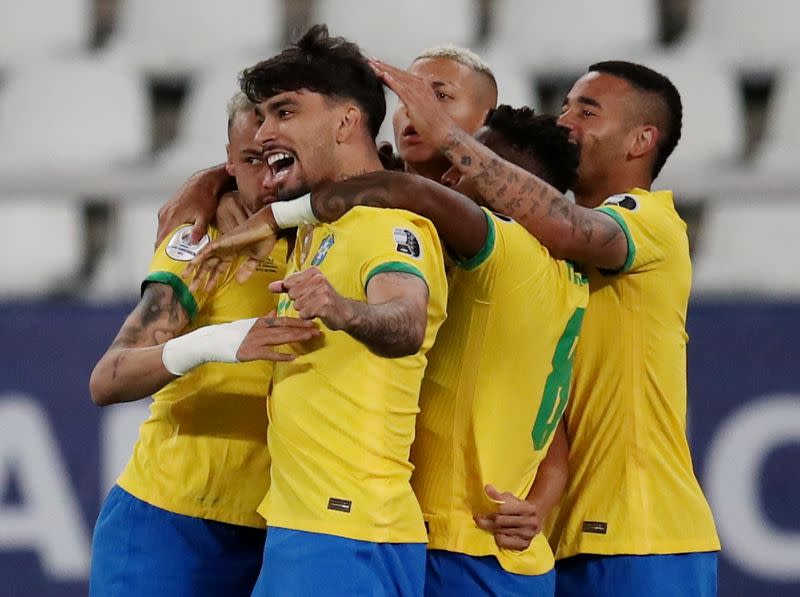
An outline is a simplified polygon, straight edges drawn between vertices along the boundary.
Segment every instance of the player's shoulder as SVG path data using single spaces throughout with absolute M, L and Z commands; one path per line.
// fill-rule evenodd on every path
M 598 208 L 599 209 L 612 207 L 624 214 L 628 213 L 647 214 L 658 214 L 665 216 L 674 211 L 674 200 L 672 191 L 666 190 L 652 191 L 638 188 L 634 188 L 624 193 L 615 194 L 606 198 Z

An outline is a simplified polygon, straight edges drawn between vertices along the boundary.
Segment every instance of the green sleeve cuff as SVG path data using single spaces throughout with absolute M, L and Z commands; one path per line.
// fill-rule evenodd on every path
M 494 248 L 496 240 L 496 232 L 494 220 L 486 210 L 482 210 L 487 222 L 487 234 L 485 242 L 480 251 L 472 257 L 466 260 L 454 259 L 457 265 L 462 269 L 469 271 L 476 269 L 488 259 Z
M 424 274 L 419 269 L 412 265 L 404 262 L 393 261 L 391 262 L 386 262 L 373 268 L 367 275 L 364 284 L 365 289 L 374 276 L 382 273 L 395 272 L 406 273 L 414 275 L 422 279 L 427 284 Z
M 625 220 L 617 211 L 609 207 L 600 207 L 596 210 L 604 213 L 609 216 L 617 222 L 621 228 L 627 240 L 627 257 L 622 267 L 617 270 L 604 270 L 605 273 L 613 274 L 626 272 L 630 269 L 634 262 L 636 253 L 636 248 L 632 236 Z
M 160 283 L 168 285 L 173 289 L 180 303 L 188 314 L 190 321 L 194 320 L 198 312 L 198 307 L 195 299 L 182 279 L 174 273 L 166 271 L 156 271 L 150 273 L 142 283 L 141 288 L 142 294 L 149 283 Z

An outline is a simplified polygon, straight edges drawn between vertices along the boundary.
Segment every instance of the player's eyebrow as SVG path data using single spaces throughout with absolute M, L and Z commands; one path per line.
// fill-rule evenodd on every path
M 593 98 L 586 96 L 579 96 L 576 101 L 581 104 L 587 105 L 602 109 L 602 105 L 598 101 Z
M 458 86 L 454 83 L 449 81 L 444 81 L 436 80 L 431 82 L 431 87 L 435 90 L 437 90 L 443 87 L 449 87 L 447 86 L 456 87 Z
M 262 153 L 261 148 L 251 147 L 245 147 L 240 150 L 240 154 L 244 156 L 255 157 L 261 157 Z

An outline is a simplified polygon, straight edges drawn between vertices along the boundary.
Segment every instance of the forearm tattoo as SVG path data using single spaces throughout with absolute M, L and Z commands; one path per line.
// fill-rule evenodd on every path
M 409 175 L 397 172 L 379 171 L 335 182 L 320 190 L 316 191 L 312 194 L 312 207 L 315 217 L 319 220 L 325 222 L 332 222 L 337 220 L 354 207 L 359 206 L 386 208 L 402 208 L 405 202 L 404 198 L 409 192 L 409 186 L 411 182 Z
M 608 246 L 623 234 L 620 226 L 608 217 L 597 212 L 576 206 L 559 191 L 538 177 L 500 158 L 490 150 L 455 125 L 439 148 L 444 155 L 475 183 L 482 196 L 491 208 L 513 218 L 527 227 L 539 231 L 539 227 L 559 224 L 561 229 L 566 226 L 568 234 L 576 240 L 599 247 Z
M 427 323 L 427 286 L 424 301 L 420 302 L 399 298 L 382 304 L 369 304 L 358 301 L 353 301 L 355 316 L 353 323 L 346 331 L 354 338 L 364 344 L 379 356 L 390 357 L 398 357 L 416 353 L 419 349 L 424 336 Z M 396 277 L 400 281 L 404 278 L 418 278 L 410 274 L 395 272 L 380 275 Z
M 140 302 L 125 322 L 110 348 L 121 348 L 142 347 L 159 345 L 179 334 L 188 322 L 188 315 L 180 303 L 177 295 L 170 286 L 159 283 L 152 283 L 147 286 Z

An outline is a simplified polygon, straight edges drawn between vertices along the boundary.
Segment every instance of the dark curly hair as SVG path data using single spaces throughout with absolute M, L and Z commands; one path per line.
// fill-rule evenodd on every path
M 625 61 L 605 61 L 594 64 L 589 67 L 589 72 L 596 72 L 605 73 L 625 80 L 638 90 L 654 95 L 660 101 L 665 125 L 661 131 L 658 148 L 651 172 L 652 177 L 656 178 L 681 138 L 682 120 L 682 103 L 679 92 L 671 81 L 665 76 L 645 66 Z
M 374 140 L 387 112 L 383 85 L 374 73 L 357 45 L 341 37 L 330 37 L 326 25 L 314 25 L 296 42 L 290 45 L 279 54 L 244 70 L 240 78 L 240 88 L 252 102 L 257 103 L 280 93 L 303 89 L 326 96 L 355 101 L 365 113 L 367 126 Z
M 542 168 L 541 177 L 548 183 L 563 193 L 576 181 L 579 158 L 579 152 L 577 146 L 569 141 L 569 133 L 565 128 L 558 125 L 556 117 L 548 115 L 537 115 L 530 107 L 513 108 L 508 105 L 501 105 L 489 112 L 485 121 L 485 126 L 498 133 L 513 147 L 531 156 Z

